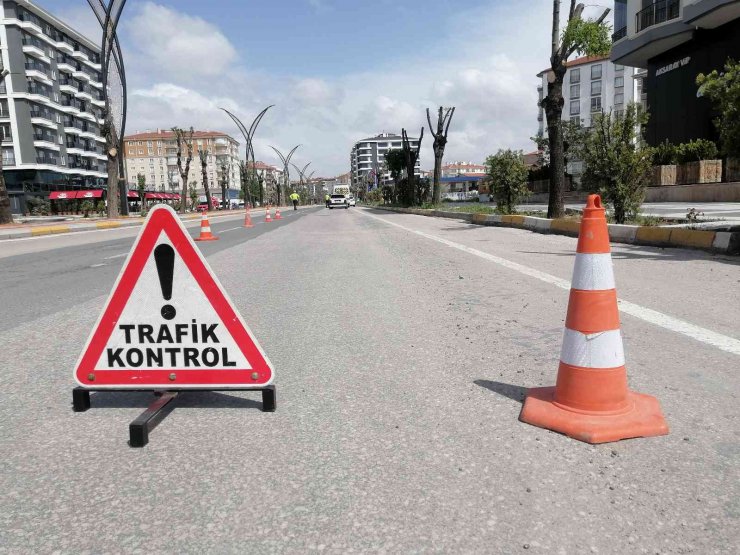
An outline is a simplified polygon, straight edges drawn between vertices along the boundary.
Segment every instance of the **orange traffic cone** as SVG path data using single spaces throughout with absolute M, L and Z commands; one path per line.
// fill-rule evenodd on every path
M 281 217 L 279 206 L 276 210 L 275 219 L 278 220 L 282 219 L 282 215 Z
M 266 209 L 266 212 L 265 223 L 269 223 L 272 222 L 271 214 L 270 213 L 270 209 L 269 204 Z
M 247 228 L 251 228 L 255 226 L 252 222 L 249 205 L 246 207 L 245 220 L 243 226 L 243 227 Z
M 220 239 L 211 233 L 211 230 L 208 218 L 207 212 L 203 210 L 202 215 L 201 223 L 200 236 L 194 240 L 197 241 L 212 241 Z
M 581 224 L 556 386 L 529 389 L 519 419 L 523 422 L 562 433 L 575 439 L 589 443 L 605 443 L 629 438 L 667 435 L 668 429 L 657 398 L 630 391 L 627 387 L 627 379 L 605 211 L 598 195 L 589 195 Z

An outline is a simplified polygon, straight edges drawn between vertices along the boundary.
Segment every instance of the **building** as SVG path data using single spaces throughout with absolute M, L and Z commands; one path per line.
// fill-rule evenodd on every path
M 263 190 L 263 201 L 268 202 L 275 202 L 277 198 L 277 184 L 283 185 L 283 170 L 260 161 L 255 161 L 254 166 L 254 170 L 262 184 Z M 252 167 L 252 163 L 250 161 L 247 166 Z
M 138 188 L 138 175 L 144 176 L 146 190 L 163 191 L 178 191 L 182 190 L 181 179 L 177 165 L 177 143 L 174 132 L 158 129 L 151 132 L 138 133 L 124 137 L 124 149 L 126 173 L 129 189 Z M 204 195 L 203 174 L 199 151 L 208 151 L 206 168 L 209 185 L 212 195 L 221 198 L 221 182 L 226 177 L 227 189 L 239 190 L 241 186 L 238 152 L 239 143 L 227 134 L 213 131 L 196 131 L 193 136 L 193 156 L 188 177 L 189 184 L 195 183 L 199 195 Z M 183 144 L 182 164 L 184 168 L 187 152 Z
M 377 182 L 379 186 L 392 183 L 393 179 L 387 170 L 386 172 L 384 156 L 387 151 L 393 149 L 402 150 L 402 136 L 388 133 L 382 133 L 377 136 L 363 139 L 355 144 L 352 149 L 350 158 L 352 179 L 352 186 L 356 188 L 376 183 L 375 176 L 378 176 Z M 411 148 L 418 148 L 419 144 L 418 138 L 409 137 Z M 416 160 L 415 173 L 417 177 L 421 175 L 420 160 Z
M 0 1 L 0 44 L 2 48 L 2 66 L 4 78 L 0 84 L 0 130 L 4 173 L 13 213 L 26 212 L 26 199 L 30 197 L 53 198 L 61 191 L 85 191 L 88 198 L 103 198 L 107 180 L 107 160 L 104 150 L 105 141 L 101 134 L 101 119 L 104 106 L 99 47 L 82 35 L 46 11 L 30 2 Z
M 484 174 L 472 175 L 466 175 L 460 174 L 460 175 L 441 177 L 440 181 L 442 198 L 457 201 L 470 200 L 479 196 L 479 188 L 486 176 Z
M 476 164 L 471 162 L 458 161 L 445 164 L 441 167 L 442 177 L 467 176 L 486 175 L 487 170 L 485 165 Z
M 646 69 L 645 88 L 647 109 L 650 115 L 645 133 L 648 143 L 654 145 L 667 140 L 676 144 L 699 138 L 715 140 L 719 137 L 712 121 L 713 116 L 711 103 L 700 95 L 695 80 L 698 73 L 708 73 L 716 69 L 721 71 L 727 58 L 740 59 L 740 1 L 706 0 L 616 0 L 615 5 L 615 21 L 611 59 L 617 64 Z
M 613 63 L 607 55 L 577 58 L 566 63 L 566 72 L 563 84 L 564 105 L 562 115 L 564 121 L 576 122 L 590 128 L 595 114 L 606 113 L 621 114 L 627 104 L 641 98 L 642 90 L 642 73 L 635 68 Z M 549 69 L 545 69 L 536 75 L 542 80 L 538 89 L 540 104 L 547 90 Z M 540 105 L 538 116 L 538 136 L 547 137 L 547 124 L 543 108 Z M 569 161 L 566 172 L 579 177 L 583 170 L 581 161 Z

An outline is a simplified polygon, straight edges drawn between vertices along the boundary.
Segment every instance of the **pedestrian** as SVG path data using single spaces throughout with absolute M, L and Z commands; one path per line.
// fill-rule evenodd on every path
M 330 196 L 328 193 L 325 195 L 325 199 L 326 207 L 329 208 L 330 204 Z
M 294 192 L 290 195 L 289 199 L 290 198 L 293 204 L 294 208 L 294 210 L 297 210 L 297 206 L 299 201 L 299 195 L 295 192 Z

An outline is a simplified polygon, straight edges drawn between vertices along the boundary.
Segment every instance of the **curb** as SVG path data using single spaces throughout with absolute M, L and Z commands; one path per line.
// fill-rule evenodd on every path
M 644 245 L 648 246 L 698 249 L 715 253 L 740 254 L 740 232 L 729 232 L 659 227 L 651 227 L 616 224 L 608 224 L 610 242 Z M 539 233 L 549 233 L 577 237 L 580 229 L 580 220 L 566 219 L 551 219 L 528 216 L 454 212 L 450 211 L 375 206 L 370 208 L 409 214 L 455 219 L 479 225 L 520 228 Z
M 85 231 L 109 229 L 139 226 L 143 224 L 145 218 L 138 218 L 135 220 L 125 220 L 103 221 L 74 224 L 60 224 L 44 226 L 31 226 L 12 231 L 10 230 L 4 231 L 0 230 L 0 241 L 4 240 L 70 233 Z M 209 218 L 217 219 L 221 217 L 232 216 L 236 216 L 235 211 L 227 211 L 227 213 L 215 212 L 209 213 Z M 189 214 L 182 219 L 186 221 L 200 220 L 200 213 L 196 215 Z M 252 209 L 252 211 L 259 210 L 261 208 Z M 298 208 L 310 208 L 311 206 Z

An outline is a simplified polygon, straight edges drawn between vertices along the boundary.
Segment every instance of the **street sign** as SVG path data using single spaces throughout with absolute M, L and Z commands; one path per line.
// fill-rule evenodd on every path
M 92 332 L 76 366 L 73 378 L 83 387 L 99 389 L 226 389 L 265 388 L 275 377 L 270 363 L 172 208 L 164 204 L 152 209 L 135 242 L 102 313 Z

